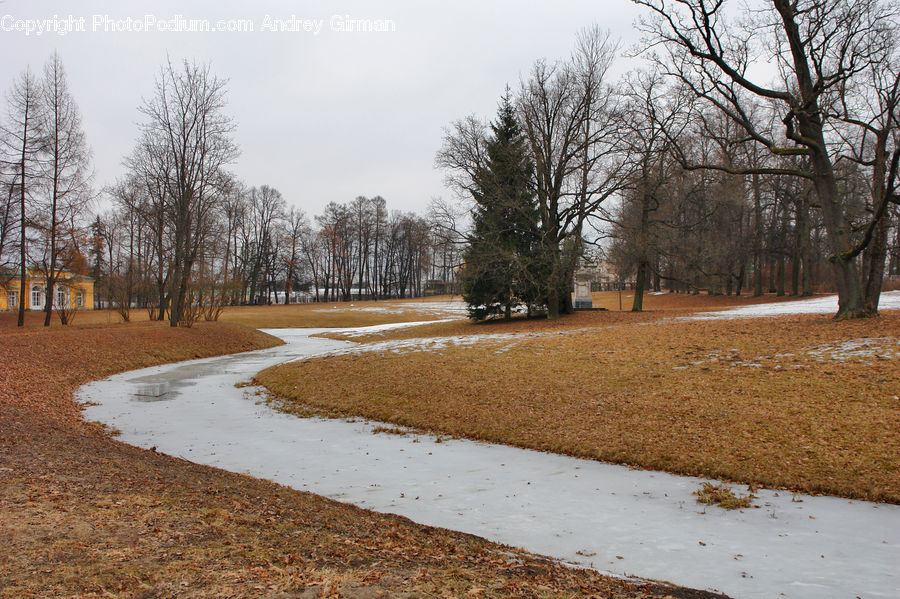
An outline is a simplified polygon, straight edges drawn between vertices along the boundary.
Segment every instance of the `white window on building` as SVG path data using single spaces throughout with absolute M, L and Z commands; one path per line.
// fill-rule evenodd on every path
M 80 308 L 84 307 L 84 291 L 80 290 L 76 292 L 76 308 Z
M 64 309 L 69 307 L 69 293 L 68 288 L 59 285 L 56 289 L 55 307 L 57 308 Z
M 17 291 L 8 291 L 7 303 L 7 307 L 10 309 L 17 307 Z
M 34 285 L 31 289 L 31 309 L 38 309 L 42 307 L 44 302 L 44 292 L 43 288 L 39 285 Z

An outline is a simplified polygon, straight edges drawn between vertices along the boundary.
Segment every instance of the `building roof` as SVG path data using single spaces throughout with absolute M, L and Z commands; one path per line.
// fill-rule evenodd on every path
M 95 282 L 95 279 L 86 275 L 75 274 L 65 270 L 60 271 L 60 279 L 69 282 Z M 17 269 L 6 267 L 0 268 L 0 280 L 9 278 L 15 280 L 19 279 L 20 273 Z M 43 277 L 43 270 L 37 267 L 30 267 L 26 276 L 33 279 Z

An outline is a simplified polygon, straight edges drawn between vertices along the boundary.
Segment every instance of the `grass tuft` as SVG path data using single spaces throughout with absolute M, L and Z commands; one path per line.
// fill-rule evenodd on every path
M 694 492 L 697 497 L 697 502 L 707 505 L 714 505 L 727 510 L 742 509 L 748 508 L 752 506 L 752 501 L 756 497 L 749 493 L 745 495 L 736 495 L 733 490 L 723 484 L 714 484 L 706 481 L 699 490 Z
M 408 429 L 391 426 L 387 426 L 379 425 L 372 429 L 372 434 L 386 434 L 393 435 L 404 436 L 410 433 Z

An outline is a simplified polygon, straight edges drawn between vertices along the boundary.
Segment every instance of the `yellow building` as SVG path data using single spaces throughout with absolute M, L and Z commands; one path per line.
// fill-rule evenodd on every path
M 60 275 L 55 285 L 54 309 L 62 306 L 84 310 L 92 310 L 94 305 L 94 282 L 92 278 L 64 271 Z M 35 270 L 30 270 L 26 277 L 26 292 L 24 296 L 26 310 L 44 310 L 46 300 L 46 282 L 43 274 Z M 23 296 L 20 292 L 20 279 L 18 274 L 0 273 L 0 310 L 18 310 L 19 302 L 23 300 Z

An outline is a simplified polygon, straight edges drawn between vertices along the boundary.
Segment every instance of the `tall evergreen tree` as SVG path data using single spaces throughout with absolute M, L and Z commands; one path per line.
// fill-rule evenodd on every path
M 473 195 L 475 201 L 474 224 L 469 246 L 464 255 L 465 268 L 462 274 L 463 299 L 468 303 L 470 318 L 482 319 L 501 314 L 508 320 L 516 306 L 524 305 L 531 311 L 541 306 L 538 228 L 538 213 L 533 192 L 533 167 L 508 92 L 501 101 L 496 121 L 491 124 L 491 138 L 487 141 L 485 165 L 475 173 Z

